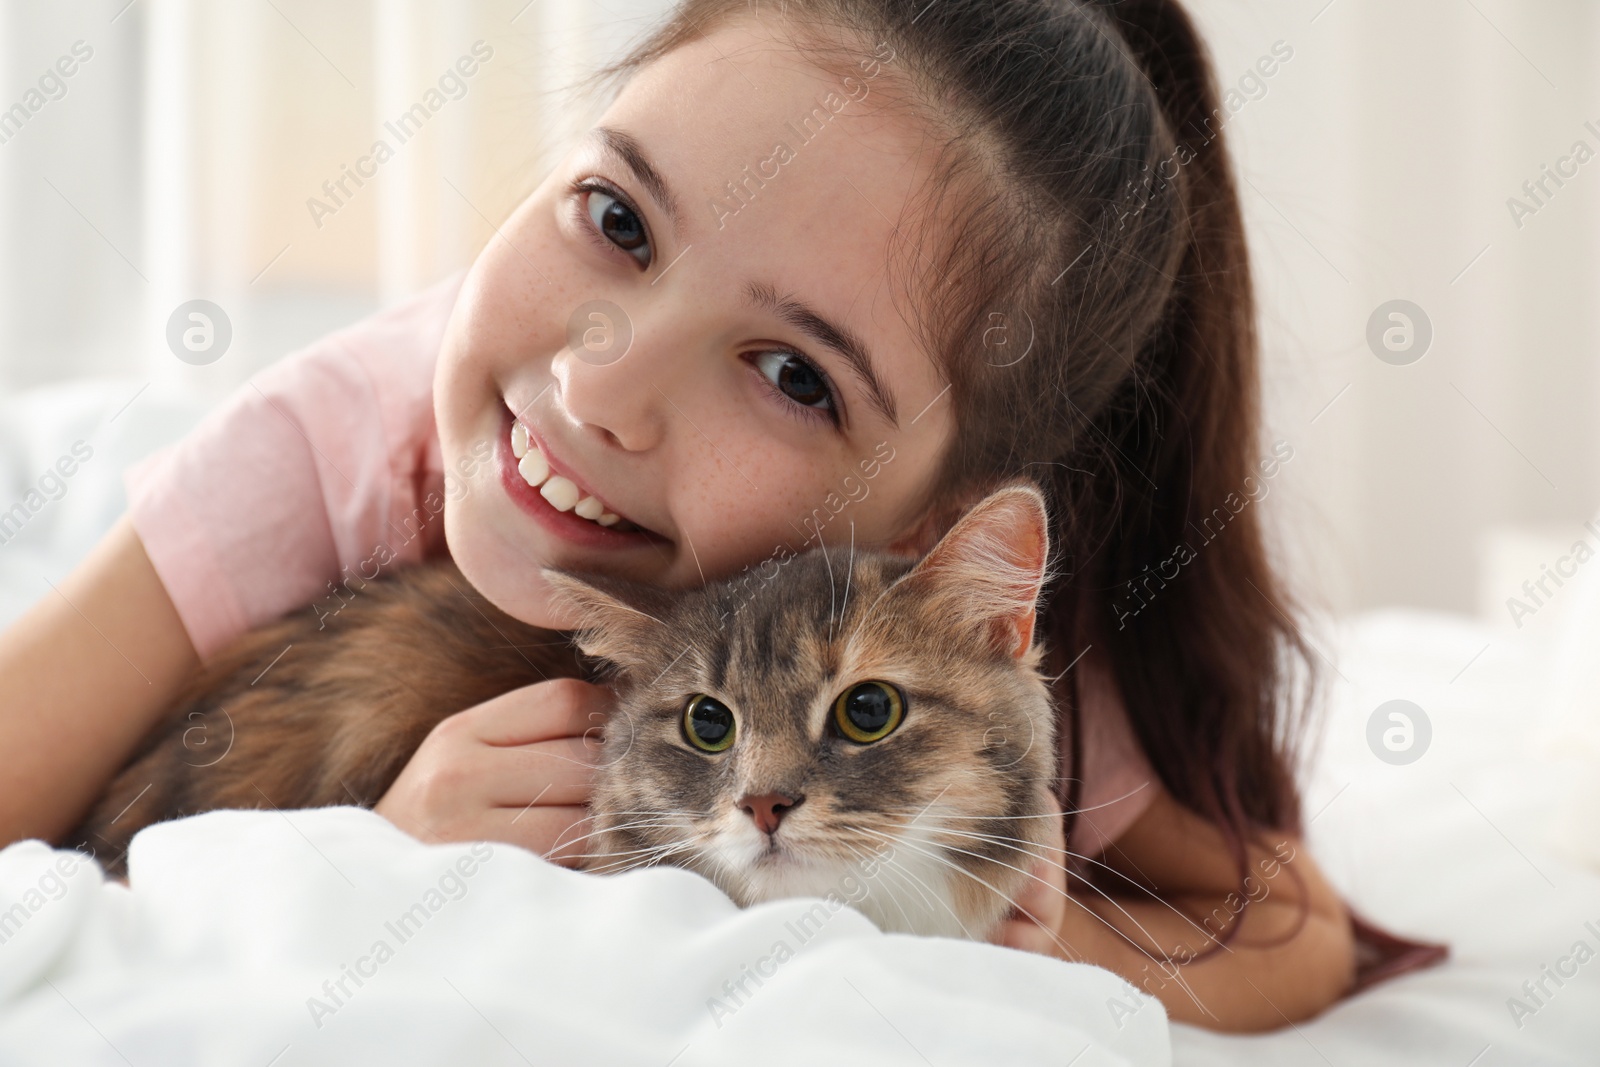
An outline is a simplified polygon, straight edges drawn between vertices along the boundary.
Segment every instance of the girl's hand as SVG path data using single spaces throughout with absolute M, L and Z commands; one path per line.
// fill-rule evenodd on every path
M 1068 902 L 1063 819 L 1059 805 L 1052 796 L 1047 807 L 1052 817 L 1045 820 L 1051 831 L 1043 855 L 1027 864 L 1031 875 L 1017 895 L 1014 908 L 990 936 L 988 941 L 1002 946 L 1070 959 L 1077 955 L 1062 939 L 1060 932 L 1065 924 L 1068 908 L 1077 906 Z
M 615 699 L 608 690 L 581 680 L 565 678 L 542 682 L 513 691 L 444 719 L 431 731 L 374 810 L 401 829 L 426 842 L 490 840 L 517 844 L 570 867 L 583 856 L 593 769 L 600 750 L 600 731 Z

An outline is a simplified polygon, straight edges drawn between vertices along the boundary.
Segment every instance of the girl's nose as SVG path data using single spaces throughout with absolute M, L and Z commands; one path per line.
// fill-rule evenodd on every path
M 636 322 L 621 306 L 597 299 L 580 307 L 569 320 L 567 348 L 555 360 L 554 372 L 559 385 L 562 403 L 571 419 L 626 451 L 646 451 L 659 444 L 671 406 L 666 396 L 683 369 L 677 365 L 685 348 L 678 346 L 679 355 L 674 358 L 664 329 L 654 328 L 648 338 L 636 332 Z

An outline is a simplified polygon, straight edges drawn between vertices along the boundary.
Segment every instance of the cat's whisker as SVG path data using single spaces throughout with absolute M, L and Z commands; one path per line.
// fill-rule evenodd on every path
M 854 551 L 855 543 L 855 524 L 853 518 L 849 520 L 850 530 L 850 544 L 846 570 L 846 583 L 844 596 L 839 613 L 839 619 L 842 624 L 846 616 L 853 572 Z M 830 616 L 830 640 L 832 636 L 832 620 Z
M 950 857 L 935 850 L 929 850 L 909 841 L 894 841 L 891 836 L 877 831 L 868 831 L 890 841 L 894 845 L 902 845 L 948 867 L 952 870 L 980 884 L 1011 907 L 1038 921 L 1011 896 L 991 883 L 953 861 Z M 1063 939 L 1058 931 L 1047 929 L 1041 922 L 1040 926 L 1057 946 L 1061 948 L 1067 957 L 1077 962 L 1088 958 Z M 967 937 L 976 940 L 969 932 Z
M 1026 913 L 1030 918 L 1034 918 L 1034 915 L 1021 907 L 1018 903 L 1005 894 L 1001 893 L 998 889 L 988 883 L 962 867 L 949 859 L 947 856 L 934 856 L 934 859 L 939 859 L 939 861 L 944 862 L 953 870 L 957 870 L 965 875 L 979 881 L 983 885 L 989 886 L 990 890 L 1015 907 L 1023 913 Z M 1101 914 L 1078 899 L 1070 894 L 1066 894 L 1066 899 L 1076 907 L 1092 917 L 1107 928 L 1118 936 L 1122 937 L 1123 941 L 1127 941 L 1131 944 L 1135 944 L 1128 936 L 1115 926 L 1112 926 Z M 1173 974 L 1168 974 L 1168 977 L 1179 985 L 1179 989 L 1184 990 L 1184 995 L 1188 996 L 1190 1001 L 1194 1001 L 1194 1005 L 1204 1013 L 1211 1014 L 1211 1012 L 1202 1002 L 1198 996 L 1181 973 L 1175 973 Z M 1106 901 L 1116 909 L 1132 921 L 1134 926 L 1138 926 L 1140 932 L 1151 938 L 1150 939 L 1150 944 L 1160 944 L 1154 936 L 1136 920 L 1127 913 L 1117 901 L 1111 897 L 1102 889 L 1098 886 L 1090 885 L 1090 888 L 1099 893 L 1102 897 L 1106 897 Z M 1061 945 L 1071 952 L 1078 952 L 1074 949 L 1070 949 L 1070 945 L 1068 945 L 1058 936 L 1052 931 L 1046 931 L 1046 933 L 1050 933 L 1053 940 L 1056 944 Z M 915 851 L 922 851 L 923 854 L 930 854 L 926 849 L 918 848 L 918 846 L 906 841 L 907 848 L 911 848 Z M 1170 909 L 1179 914 L 1177 915 L 1192 924 L 1193 919 L 1175 909 Z M 990 862 L 996 862 L 1004 867 L 1011 867 L 1011 870 L 1015 870 L 1022 871 L 1017 867 L 1013 867 L 1009 864 L 1002 864 L 1004 863 L 990 858 Z M 962 851 L 962 853 L 970 854 L 970 856 L 977 856 L 981 859 L 987 859 L 987 857 L 978 856 L 976 853 L 966 853 L 966 849 L 954 849 L 954 851 Z M 1041 882 L 1043 878 L 1038 878 L 1037 875 L 1033 875 L 1029 872 L 1029 877 Z M 882 837 L 887 837 L 875 831 L 871 833 L 876 833 Z M 1206 933 L 1206 936 L 1210 937 L 1210 933 Z M 1056 849 L 1050 849 L 1050 851 L 1056 851 Z M 1018 851 L 1022 851 L 1022 849 L 1018 849 Z
M 940 896 L 932 891 L 906 867 L 891 856 L 876 856 L 881 871 L 896 878 L 900 886 L 909 885 L 922 899 L 923 903 L 929 905 L 938 904 L 950 910 Z M 883 884 L 884 894 L 902 915 L 908 929 L 915 928 L 904 908 L 894 885 Z M 959 916 L 950 911 L 952 918 L 965 930 Z M 869 879 L 868 891 L 869 897 L 875 888 Z M 866 851 L 858 849 L 861 855 L 867 855 Z
M 818 547 L 824 561 L 824 568 L 829 579 L 830 597 L 828 639 L 832 642 L 836 593 L 831 563 L 827 553 L 826 545 L 818 530 Z
M 1058 817 L 1054 811 L 1031 815 L 941 815 L 941 818 L 967 820 L 997 821 L 1002 820 L 1041 819 Z M 1063 811 L 1061 815 L 1082 814 L 1106 808 L 1129 798 L 1149 787 L 1149 783 L 1145 782 L 1119 796 L 1098 804 Z M 1054 782 L 1067 780 L 1058 778 L 1046 777 L 1018 780 L 1035 782 L 1044 781 Z M 911 809 L 885 809 L 883 813 L 903 815 Z M 919 809 L 918 815 L 927 809 Z
M 586 835 L 582 838 L 564 842 L 551 849 L 547 855 L 553 855 L 560 853 L 568 856 L 585 854 L 583 846 L 585 841 L 593 841 L 606 835 L 597 833 L 593 835 Z M 653 844 L 644 847 L 662 847 Z M 605 844 L 602 840 L 600 844 Z
M 906 867 L 896 861 L 890 856 L 887 861 L 894 863 L 894 869 L 896 870 L 912 883 L 912 888 L 917 892 L 923 903 L 930 904 L 938 903 L 945 906 L 942 898 Z
M 563 848 L 568 848 L 588 840 L 608 834 L 630 832 L 635 830 L 662 827 L 680 830 L 690 829 L 673 819 L 658 819 L 656 820 L 636 820 L 614 826 L 597 829 L 577 837 L 559 841 L 551 851 L 553 853 Z
M 949 904 L 942 895 L 934 891 L 914 873 L 891 855 L 887 857 L 879 857 L 885 868 L 896 872 L 911 883 L 926 902 L 936 904 L 946 910 L 967 939 L 976 939 L 961 917 Z M 908 929 L 915 929 L 914 925 L 906 914 L 897 897 L 891 891 L 887 894 L 906 919 Z
M 614 861 L 605 865 L 607 867 L 615 867 L 616 863 L 632 857 L 640 857 L 636 862 L 643 864 L 653 864 L 686 850 L 683 846 L 652 846 L 647 848 L 609 852 L 593 853 L 587 859 L 604 859 Z M 595 873 L 612 873 L 608 870 Z
M 914 890 L 926 901 L 939 907 L 949 914 L 964 936 L 973 940 L 972 933 L 960 916 L 943 897 L 936 893 L 906 865 L 897 860 L 891 858 L 885 861 L 885 869 L 890 872 L 899 876 L 902 885 L 909 882 Z M 885 886 L 885 894 L 900 912 L 906 923 L 906 929 L 916 929 L 900 901 L 900 895 L 894 892 L 891 887 Z
M 915 849 L 949 866 L 953 870 L 983 885 L 1018 912 L 1026 916 L 1042 929 L 1054 944 L 1062 951 L 1064 958 L 1075 960 L 1082 960 L 1086 958 L 1060 935 L 1059 931 L 1048 928 L 1014 898 L 1002 892 L 990 883 L 955 863 L 946 856 L 938 855 L 922 849 Z M 1104 922 L 1100 917 L 1080 901 L 1068 897 L 1069 901 L 1091 916 Z
M 889 887 L 885 887 L 885 895 L 889 901 L 900 913 L 905 924 L 905 929 L 910 930 L 915 929 L 915 925 L 902 904 L 899 895 Z M 898 864 L 891 857 L 883 861 L 885 869 L 893 869 L 911 878 L 910 872 Z M 871 896 L 874 888 L 872 879 L 867 879 L 867 896 Z M 923 894 L 925 901 L 930 899 L 924 891 L 924 887 L 919 887 L 918 892 Z M 860 856 L 864 855 L 864 850 L 853 849 Z M 960 926 L 960 919 L 952 912 L 952 916 Z M 938 900 L 937 896 L 930 900 Z
M 570 848 L 574 845 L 581 845 L 586 841 L 591 841 L 598 837 L 605 837 L 614 833 L 631 833 L 635 830 L 657 829 L 661 827 L 676 829 L 665 822 L 635 822 L 635 824 L 623 825 L 603 830 L 596 830 L 560 841 L 549 851 L 555 851 L 555 848 Z
M 708 818 L 716 813 L 709 811 L 700 811 L 685 809 L 665 809 L 661 808 L 633 810 L 625 809 L 608 809 L 605 814 L 619 816 L 680 816 L 685 817 Z
M 940 848 L 996 864 L 1024 875 L 1027 878 L 1040 883 L 1069 900 L 1074 900 L 1071 894 L 1031 871 L 983 854 L 941 843 Z M 1108 904 L 1129 920 L 1136 929 L 1147 937 L 1152 945 L 1158 945 L 1162 943 L 1145 926 L 1108 893 L 1090 883 L 1085 883 L 1088 887 L 1101 895 Z M 1127 940 L 1127 935 L 1102 919 L 1106 926 Z M 1030 851 L 1029 855 L 1042 862 L 1050 862 Z
M 623 857 L 639 854 L 641 858 L 625 862 L 620 859 L 597 869 L 593 869 L 591 873 L 614 875 L 645 867 L 660 865 L 666 860 L 683 852 L 692 851 L 693 845 L 687 842 L 677 842 L 671 844 L 626 852 L 596 854 L 600 857 L 613 856 Z
M 900 912 L 909 929 L 911 920 L 895 895 L 891 892 L 887 894 L 889 900 Z M 859 862 L 866 862 L 866 854 L 865 850 L 847 843 L 846 847 L 855 854 L 855 859 Z M 867 898 L 872 898 L 874 887 L 872 883 L 881 871 L 875 872 L 875 878 L 866 878 L 866 894 Z
M 912 842 L 901 842 L 908 847 L 940 862 L 987 887 L 992 892 L 1017 910 L 1035 918 L 1013 898 L 988 881 L 965 869 L 942 852 L 927 849 Z M 961 849 L 954 849 L 947 845 L 938 845 L 937 849 L 958 852 L 1007 868 L 1035 881 L 1043 882 L 1052 889 L 1057 889 L 1047 881 L 1027 871 L 996 859 Z M 1045 931 L 1055 943 L 1076 958 L 1084 958 L 1071 946 L 1054 930 Z M 1082 903 L 1063 893 L 1065 898 L 1091 914 L 1096 914 Z
M 1066 900 L 1074 904 L 1093 917 L 1130 944 L 1139 947 L 1127 934 L 1112 924 L 1105 918 L 1069 893 L 1066 893 L 1033 873 L 995 859 L 962 849 L 950 849 L 950 846 L 944 845 L 939 847 L 989 861 L 1021 873 L 1032 880 L 1042 882 L 1053 890 L 1062 894 Z M 1097 893 L 1112 907 L 1120 913 L 1154 945 L 1158 946 L 1162 943 L 1140 922 L 1129 913 L 1117 900 L 1104 890 L 1090 883 L 1085 883 L 1087 887 Z M 1170 976 L 1184 991 L 1201 1011 L 1211 1014 L 1179 973 Z M 1167 903 L 1168 908 L 1194 926 L 1193 920 Z M 1203 931 L 1207 938 L 1231 952 L 1230 948 L 1210 935 L 1208 931 Z M 939 857 L 951 865 L 953 869 L 960 870 L 964 873 L 971 874 L 945 857 Z M 1015 906 L 1016 902 L 1003 894 L 999 894 Z M 908 847 L 917 848 L 914 844 L 907 842 Z
M 1051 853 L 1059 853 L 1065 857 L 1078 859 L 1101 868 L 1118 877 L 1166 908 L 1215 944 L 1227 948 L 1226 943 L 1219 940 L 1189 915 L 1122 872 L 1118 871 L 1096 858 L 1078 853 L 1023 841 L 1029 848 L 1007 843 L 1023 840 L 947 828 L 942 832 L 961 837 L 981 841 L 991 842 L 999 846 L 1021 852 L 1049 865 L 1065 870 L 1064 864 L 1054 862 L 1036 854 L 1032 849 L 1042 849 Z M 1106 890 L 1086 881 L 1083 883 L 1111 900 Z

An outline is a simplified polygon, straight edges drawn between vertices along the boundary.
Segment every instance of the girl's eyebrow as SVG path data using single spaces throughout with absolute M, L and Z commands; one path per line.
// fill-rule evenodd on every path
M 847 362 L 862 383 L 871 404 L 893 427 L 899 428 L 896 400 L 876 371 L 875 363 L 865 343 L 851 331 L 829 319 L 809 304 L 789 297 L 780 298 L 771 284 L 750 282 L 745 290 L 747 300 L 759 307 L 773 313 L 818 343 L 831 349 Z M 613 127 L 597 126 L 590 131 L 589 139 L 598 142 L 601 149 L 621 160 L 668 218 L 677 234 L 682 216 L 676 200 L 664 178 L 633 135 Z
M 805 302 L 788 297 L 779 298 L 774 287 L 766 283 L 750 282 L 745 287 L 746 299 L 760 308 L 770 311 L 818 343 L 835 351 L 846 361 L 861 381 L 870 402 L 891 425 L 898 429 L 896 400 L 876 372 L 874 360 L 864 342 L 847 328 L 833 322 Z
M 682 216 L 678 205 L 662 175 L 653 164 L 637 139 L 627 132 L 606 126 L 597 126 L 590 132 L 589 139 L 598 141 L 603 150 L 621 159 L 671 222 L 676 236 Z

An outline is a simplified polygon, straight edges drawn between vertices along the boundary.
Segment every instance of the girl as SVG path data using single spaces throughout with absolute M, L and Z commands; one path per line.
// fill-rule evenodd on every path
M 1230 1030 L 1277 1027 L 1319 1011 L 1353 986 L 1358 926 L 1301 846 L 1287 713 L 1305 655 L 1248 507 L 1208 544 L 1190 532 L 1277 460 L 1258 453 L 1256 359 L 1246 247 L 1207 60 L 1190 22 L 1173 0 L 790 0 L 782 4 L 689 0 L 609 75 L 626 82 L 598 125 L 511 217 L 465 275 L 317 344 L 259 376 L 183 442 L 129 472 L 130 510 L 84 563 L 2 638 L 0 750 L 23 754 L 0 787 L 0 839 L 56 838 L 72 827 L 200 661 L 252 626 L 309 603 L 326 624 L 380 572 L 447 551 L 484 596 L 528 623 L 563 628 L 536 570 L 549 563 L 684 588 L 818 541 L 923 553 L 966 505 L 1006 478 L 1031 475 L 1050 494 L 1062 578 L 1040 608 L 1062 715 L 1061 797 L 1074 870 L 1046 870 L 999 940 L 1113 968 L 1162 1000 L 1172 1017 Z M 531 686 L 449 718 L 429 737 L 375 809 L 424 840 L 493 839 L 547 851 L 582 820 L 592 758 L 582 736 L 608 709 L 606 690 L 570 679 Z M 867 489 L 835 507 L 845 480 Z

